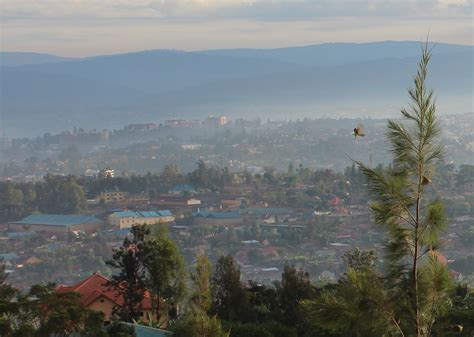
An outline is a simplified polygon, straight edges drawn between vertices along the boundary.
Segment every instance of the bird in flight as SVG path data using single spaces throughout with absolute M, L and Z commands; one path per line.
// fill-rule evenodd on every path
M 355 139 L 357 139 L 357 137 L 361 137 L 365 136 L 365 133 L 363 131 L 362 125 L 358 125 L 353 131 L 353 136 L 354 134 Z

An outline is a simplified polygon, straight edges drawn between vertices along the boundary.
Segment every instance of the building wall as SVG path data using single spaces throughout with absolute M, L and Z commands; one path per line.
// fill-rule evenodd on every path
M 108 322 L 108 321 L 112 320 L 110 318 L 112 314 L 113 309 L 115 305 L 114 302 L 113 302 L 106 298 L 102 296 L 103 297 L 100 297 L 90 304 L 89 304 L 88 308 L 92 310 L 104 313 L 104 321 Z
M 115 191 L 113 192 L 101 192 L 97 198 L 99 201 L 102 200 L 106 203 L 122 202 L 126 200 L 126 194 L 125 192 Z
M 150 217 L 119 217 L 113 214 L 109 216 L 109 224 L 115 227 L 124 228 L 130 228 L 135 225 L 141 225 L 145 224 L 147 225 L 151 225 L 159 223 L 165 223 L 174 221 L 174 216 Z
M 88 305 L 88 308 L 95 311 L 104 313 L 104 321 L 107 322 L 111 321 L 111 318 L 113 310 L 115 303 L 110 300 L 104 296 L 98 297 L 95 301 Z M 151 310 L 145 310 L 143 311 L 143 315 L 142 317 L 144 321 L 147 321 L 149 316 L 150 316 Z M 152 319 L 156 319 L 156 314 L 154 314 Z

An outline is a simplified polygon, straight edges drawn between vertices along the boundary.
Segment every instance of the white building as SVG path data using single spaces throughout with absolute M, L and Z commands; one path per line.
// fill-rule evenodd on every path
M 111 214 L 108 218 L 108 224 L 118 228 L 129 228 L 135 225 L 142 225 L 144 224 L 149 225 L 172 222 L 176 219 L 169 210 L 161 210 L 159 211 L 127 211 L 115 212 Z

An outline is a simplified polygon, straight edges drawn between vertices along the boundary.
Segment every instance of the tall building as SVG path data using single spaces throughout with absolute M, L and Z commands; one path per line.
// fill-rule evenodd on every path
M 209 115 L 205 121 L 205 124 L 209 126 L 223 126 L 228 124 L 228 118 L 226 115 L 222 115 L 215 117 L 211 115 L 210 116 Z

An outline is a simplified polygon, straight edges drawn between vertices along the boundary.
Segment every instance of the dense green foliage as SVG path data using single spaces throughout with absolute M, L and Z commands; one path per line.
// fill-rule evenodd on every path
M 173 241 L 169 239 L 166 231 L 160 229 L 152 236 L 149 226 L 140 225 L 131 227 L 131 238 L 126 237 L 121 247 L 114 251 L 113 257 L 107 263 L 114 268 L 117 273 L 113 274 L 109 283 L 124 299 L 124 306 L 114 308 L 114 314 L 123 321 L 127 322 L 140 321 L 143 307 L 142 302 L 146 295 L 151 297 L 152 308 L 156 315 L 155 319 L 158 326 L 168 321 L 173 310 L 177 305 L 184 293 L 185 288 L 184 281 L 184 263 Z M 166 302 L 169 313 L 163 315 L 160 305 Z
M 85 188 L 79 184 L 75 178 L 71 176 L 66 177 L 55 175 L 46 175 L 42 181 L 34 184 L 30 183 L 18 184 L 7 182 L 0 184 L 0 220 L 17 220 L 21 217 L 33 212 L 64 214 L 75 214 L 83 212 L 86 208 Z
M 134 226 L 131 230 L 132 235 L 131 238 L 126 237 L 121 247 L 115 250 L 111 260 L 106 262 L 112 267 L 119 271 L 110 278 L 110 286 L 120 293 L 124 300 L 123 306 L 114 308 L 114 315 L 122 320 L 126 322 L 132 322 L 141 318 L 142 306 L 142 302 L 145 296 L 145 292 L 147 283 L 147 272 L 144 265 L 147 253 L 146 248 L 146 237 L 150 231 L 144 226 Z
M 2 265 L 0 272 L 0 335 L 4 337 L 48 337 L 52 335 L 61 336 L 66 336 L 73 333 L 77 333 L 85 337 L 103 337 L 108 336 L 102 328 L 103 314 L 90 310 L 79 302 L 79 294 L 70 292 L 60 293 L 55 291 L 55 284 L 39 285 L 34 285 L 27 293 L 23 293 L 6 283 L 6 276 Z

